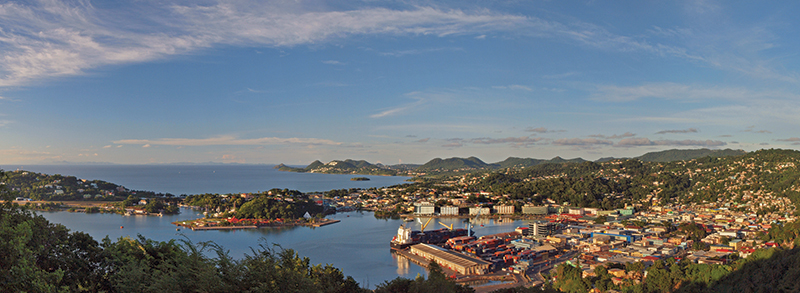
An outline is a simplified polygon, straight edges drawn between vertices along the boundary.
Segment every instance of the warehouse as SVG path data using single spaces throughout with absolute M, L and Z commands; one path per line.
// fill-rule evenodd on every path
M 480 275 L 488 273 L 491 263 L 483 260 L 458 253 L 450 251 L 434 245 L 426 244 L 418 244 L 411 246 L 410 253 L 426 258 L 424 259 L 433 260 L 441 266 L 452 270 L 464 275 Z

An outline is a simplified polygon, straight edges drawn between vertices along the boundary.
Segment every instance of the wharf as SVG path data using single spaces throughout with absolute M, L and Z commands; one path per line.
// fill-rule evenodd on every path
M 455 276 L 454 281 L 460 284 L 468 285 L 480 293 L 493 291 L 495 290 L 530 285 L 530 282 L 523 276 L 516 274 L 509 274 L 500 272 L 484 275 L 462 275 L 446 267 L 441 267 L 447 276 Z M 420 266 L 426 268 L 428 267 L 430 260 L 418 255 L 412 254 L 408 249 L 399 249 L 393 251 Z M 488 281 L 503 282 L 499 284 L 481 285 L 471 285 L 477 283 L 490 282 Z
M 318 220 L 316 223 L 310 224 L 310 226 L 315 227 L 320 227 L 336 223 L 340 222 L 340 220 L 324 219 L 320 219 L 322 220 Z

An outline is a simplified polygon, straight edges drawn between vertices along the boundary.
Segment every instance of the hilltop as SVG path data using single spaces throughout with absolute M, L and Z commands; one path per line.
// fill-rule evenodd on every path
M 335 160 L 327 163 L 323 163 L 318 160 L 316 160 L 304 168 L 296 168 L 287 166 L 283 164 L 279 164 L 275 168 L 281 171 L 307 173 L 343 174 L 375 175 L 390 176 L 396 176 L 402 168 L 394 168 L 382 165 L 383 164 L 372 164 L 364 160 L 354 160 L 348 159 L 343 161 Z

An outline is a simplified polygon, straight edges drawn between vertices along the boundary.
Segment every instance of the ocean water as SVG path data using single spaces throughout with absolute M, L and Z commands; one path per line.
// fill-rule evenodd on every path
M 75 176 L 81 179 L 92 180 L 101 180 L 124 186 L 129 189 L 169 193 L 176 195 L 187 194 L 185 195 L 208 193 L 236 193 L 265 191 L 275 188 L 297 190 L 304 192 L 328 191 L 335 189 L 383 187 L 406 183 L 409 177 L 393 176 L 343 175 L 284 172 L 274 169 L 274 165 L 21 165 L 2 165 L 0 169 L 11 171 L 18 169 L 47 174 L 60 174 L 66 176 Z M 350 181 L 354 177 L 368 177 L 370 181 Z

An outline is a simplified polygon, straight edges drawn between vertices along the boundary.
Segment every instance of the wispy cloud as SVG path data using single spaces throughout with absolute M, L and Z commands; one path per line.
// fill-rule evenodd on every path
M 562 146 L 585 146 L 606 145 L 611 145 L 614 143 L 609 140 L 604 140 L 593 138 L 564 138 L 560 139 L 557 139 L 552 142 L 552 144 Z
M 616 134 L 609 136 L 599 134 L 593 135 L 589 135 L 589 137 L 599 138 L 606 139 L 618 139 L 636 136 L 636 134 L 630 132 L 626 132 L 626 133 L 619 135 Z
M 429 138 L 425 138 L 417 140 L 414 142 L 421 143 L 425 143 L 429 141 L 431 139 Z
M 525 129 L 526 132 L 543 133 L 549 132 L 548 131 L 548 129 L 544 127 L 539 127 L 535 128 L 531 127 L 529 127 Z
M 533 91 L 533 89 L 527 86 L 521 85 L 509 85 L 505 86 L 492 86 L 492 88 L 499 89 L 509 89 L 516 90 Z
M 544 138 L 536 137 L 532 137 L 526 136 L 524 137 L 517 137 L 495 138 L 487 138 L 489 137 L 476 138 L 469 140 L 469 143 L 476 144 L 510 144 L 513 146 L 530 146 L 545 139 Z
M 321 62 L 324 64 L 333 65 L 345 65 L 346 63 L 335 60 L 326 60 Z
M 800 96 L 796 94 L 777 91 L 762 91 L 758 92 L 743 88 L 719 87 L 715 86 L 711 87 L 696 85 L 690 85 L 666 82 L 667 83 L 651 83 L 638 86 L 624 86 L 604 85 L 598 86 L 595 92 L 591 95 L 591 99 L 598 101 L 615 102 L 623 102 L 632 101 L 644 98 L 660 98 L 674 100 L 685 100 L 694 101 L 714 99 L 717 100 L 731 100 L 742 101 L 752 99 L 772 98 L 787 99 L 800 99 Z
M 628 36 L 615 33 L 603 26 L 571 19 L 562 21 L 497 12 L 486 9 L 466 10 L 419 6 L 409 6 L 404 9 L 395 9 L 373 6 L 349 10 L 325 11 L 304 7 L 302 3 L 249 1 L 207 1 L 200 4 L 193 2 L 128 2 L 129 9 L 112 10 L 95 6 L 87 1 L 47 1 L 5 2 L 0 9 L 0 87 L 21 85 L 45 78 L 81 74 L 90 69 L 106 65 L 149 61 L 220 45 L 283 47 L 323 43 L 356 35 L 431 36 L 471 35 L 482 40 L 490 32 L 508 32 L 526 37 L 562 39 L 596 49 L 620 52 L 640 52 L 656 56 L 678 58 L 756 77 L 794 82 L 800 80 L 798 73 L 781 70 L 780 61 L 752 58 L 752 53 L 773 47 L 771 34 L 763 25 L 743 30 L 732 29 L 719 39 L 685 30 L 654 28 L 651 33 L 662 36 L 669 33 L 696 38 L 697 42 L 686 41 L 669 43 L 649 40 L 647 36 Z M 456 50 L 461 48 L 433 48 L 385 52 L 384 55 L 397 57 L 430 52 Z M 723 48 L 736 47 L 733 51 Z
M 372 118 L 380 118 L 388 116 L 396 115 L 417 107 L 425 103 L 424 99 L 414 96 L 416 97 L 411 97 L 416 100 L 415 102 L 396 107 L 385 109 L 377 113 L 373 114 L 368 117 Z
M 690 129 L 676 130 L 664 130 L 656 132 L 656 134 L 667 134 L 686 133 L 696 133 L 699 131 L 695 128 L 688 128 Z
M 233 136 L 219 136 L 217 137 L 201 139 L 181 138 L 165 138 L 152 140 L 146 139 L 130 139 L 113 141 L 114 144 L 127 145 L 143 145 L 143 147 L 148 147 L 156 145 L 183 146 L 201 146 L 224 145 L 232 146 L 235 145 L 265 145 L 288 144 L 313 145 L 341 145 L 343 143 L 325 139 L 309 138 L 290 138 L 268 137 L 249 139 L 240 139 Z
M 224 1 L 199 4 L 186 4 L 172 3 L 143 5 L 139 2 L 132 2 L 134 13 L 97 8 L 88 2 L 41 1 L 22 3 L 4 3 L 0 9 L 0 49 L 3 53 L 0 62 L 0 87 L 20 85 L 44 78 L 81 74 L 86 70 L 106 65 L 148 61 L 219 45 L 236 45 L 278 47 L 289 47 L 304 44 L 315 44 L 353 35 L 428 35 L 443 36 L 511 29 L 527 23 L 527 17 L 497 13 L 486 10 L 475 11 L 447 10 L 430 7 L 418 7 L 402 10 L 375 7 L 342 11 L 308 11 L 300 7 L 291 7 L 290 3 L 283 4 L 243 1 Z
M 567 73 L 548 75 L 543 75 L 542 78 L 549 79 L 560 79 L 572 76 L 578 75 L 580 73 L 576 72 L 565 72 Z
M 647 138 L 628 138 L 620 141 L 614 146 L 619 147 L 627 147 L 650 146 L 689 146 L 712 147 L 717 147 L 726 145 L 727 143 L 722 141 L 714 140 L 657 140 L 653 141 Z
M 540 133 L 551 133 L 562 132 L 566 132 L 566 130 L 549 130 L 548 128 L 542 127 L 535 127 L 537 128 L 532 127 L 528 127 L 523 131 L 527 132 Z
M 800 138 L 798 137 L 790 137 L 792 138 L 782 139 L 776 139 L 776 141 L 789 142 L 800 142 Z
M 385 52 L 379 54 L 385 56 L 400 57 L 410 55 L 415 55 L 429 53 L 447 51 L 463 51 L 463 48 L 449 47 L 443 47 L 441 48 L 415 49 Z

